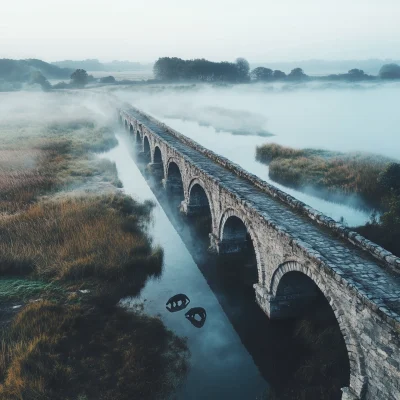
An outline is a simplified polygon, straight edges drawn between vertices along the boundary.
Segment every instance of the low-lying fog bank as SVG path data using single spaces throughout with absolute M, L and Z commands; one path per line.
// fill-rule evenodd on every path
M 243 131 L 247 128 L 249 135 L 256 131 L 266 131 L 276 136 L 267 140 L 299 148 L 312 147 L 340 151 L 362 151 L 376 153 L 399 159 L 400 137 L 397 132 L 400 121 L 397 104 L 400 82 L 386 83 L 377 82 L 359 83 L 317 82 L 319 81 L 299 83 L 281 83 L 240 85 L 182 84 L 136 86 L 123 89 L 117 88 L 107 88 L 103 90 L 112 90 L 118 97 L 159 118 L 171 117 L 203 123 L 205 119 L 207 124 L 219 130 L 231 131 L 234 126 Z M 212 112 L 217 109 L 222 112 Z

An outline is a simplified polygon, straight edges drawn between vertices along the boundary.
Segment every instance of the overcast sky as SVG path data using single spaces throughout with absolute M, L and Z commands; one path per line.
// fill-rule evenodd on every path
M 176 56 L 184 58 L 194 58 L 203 57 L 214 60 L 233 60 L 239 56 L 246 57 L 250 62 L 271 61 L 286 61 L 310 59 L 351 59 L 384 58 L 400 59 L 400 0 L 158 0 L 67 0 L 12 0 L 2 2 L 0 9 L 0 58 L 39 58 L 49 61 L 72 59 L 98 58 L 103 61 L 119 60 L 152 61 L 161 56 Z

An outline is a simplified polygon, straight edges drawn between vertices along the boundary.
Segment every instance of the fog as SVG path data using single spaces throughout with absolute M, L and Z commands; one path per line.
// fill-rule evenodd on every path
M 114 121 L 116 103 L 112 96 L 106 96 L 87 91 L 83 92 L 60 92 L 44 93 L 38 90 L 29 92 L 24 91 L 18 92 L 0 92 L 0 125 L 2 129 L 0 131 L 0 140 L 8 140 L 17 134 L 29 135 L 30 132 L 39 125 L 44 125 L 53 122 L 62 122 L 72 120 L 77 120 L 87 118 L 93 118 L 100 124 L 108 124 Z M 43 136 L 46 131 L 42 131 Z
M 313 147 L 341 151 L 360 151 L 380 154 L 398 159 L 400 155 L 400 114 L 398 110 L 400 83 L 362 83 L 354 84 L 346 83 L 310 82 L 297 84 L 287 84 L 283 83 L 219 87 L 208 85 L 199 85 L 188 87 L 171 85 L 160 88 L 140 88 L 114 92 L 122 99 L 160 118 L 171 118 L 194 121 L 213 126 L 218 130 L 230 131 L 233 125 L 240 128 L 248 127 L 248 134 L 261 130 L 276 135 L 266 140 L 298 148 Z
M 300 148 L 317 148 L 347 152 L 359 151 L 379 154 L 398 160 L 400 156 L 400 117 L 397 100 L 400 88 L 400 83 L 344 83 L 314 82 L 292 84 L 282 83 L 227 86 L 206 84 L 188 85 L 158 85 L 119 89 L 112 91 L 118 98 L 146 111 L 204 146 L 213 150 L 253 173 L 336 220 L 342 220 L 350 226 L 362 225 L 370 219 L 371 211 L 366 209 L 364 203 L 356 195 L 343 198 L 320 198 L 323 194 L 305 188 L 300 192 L 271 181 L 268 175 L 268 167 L 255 161 L 255 147 L 270 142 Z M 271 137 L 259 137 L 258 132 L 271 133 Z
M 317 0 L 287 0 L 279 1 L 252 0 L 244 2 L 223 0 L 216 1 L 206 0 L 198 3 L 179 0 L 163 1 L 159 0 L 141 1 L 116 0 L 112 2 L 94 2 L 90 0 L 73 0 L 58 2 L 56 8 L 51 0 L 16 0 L 2 7 L 0 19 L 0 57 L 17 58 L 34 58 L 40 56 L 47 60 L 99 58 L 103 60 L 120 60 L 153 61 L 161 56 L 168 55 L 186 58 L 204 58 L 216 60 L 232 60 L 239 56 L 247 57 L 251 62 L 286 61 L 310 59 L 329 59 L 400 58 L 399 47 L 399 25 L 400 5 L 398 0 L 337 0 L 333 2 Z

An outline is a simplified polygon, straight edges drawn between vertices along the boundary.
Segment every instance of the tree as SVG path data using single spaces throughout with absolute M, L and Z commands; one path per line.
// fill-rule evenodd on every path
M 369 78 L 371 78 L 367 75 L 366 75 L 364 71 L 360 69 L 356 69 L 356 68 L 348 71 L 348 75 L 347 73 L 349 79 L 354 81 L 357 80 L 361 80 Z
M 400 66 L 396 64 L 392 63 L 393 64 L 387 64 L 382 66 L 379 72 L 379 77 L 382 79 L 400 79 Z
M 288 78 L 294 80 L 302 80 L 308 78 L 308 77 L 301 68 L 295 68 L 289 73 Z
M 185 60 L 178 58 L 163 57 L 158 59 L 153 68 L 155 78 L 159 80 L 169 81 L 190 80 L 195 80 L 211 82 L 216 81 L 239 82 L 247 81 L 249 77 L 248 73 L 249 69 L 249 65 L 247 61 L 243 59 L 238 59 L 237 63 L 225 62 L 214 62 L 204 59 Z
M 46 78 L 40 71 L 34 71 L 31 75 L 30 83 L 33 84 L 39 84 L 41 87 L 43 91 L 49 91 L 52 87 L 48 80 Z
M 273 70 L 263 67 L 257 67 L 252 71 L 250 75 L 253 80 L 258 81 L 268 81 L 272 79 L 273 75 Z
M 85 86 L 88 82 L 89 77 L 86 71 L 82 69 L 77 69 L 76 71 L 71 74 L 71 84 L 75 85 L 73 86 L 81 87 Z
M 112 76 L 108 76 L 100 78 L 100 83 L 115 83 L 116 81 L 114 77 Z
M 154 65 L 153 70 L 156 79 L 161 80 L 180 80 L 184 78 L 185 74 L 186 61 L 182 59 L 175 57 L 163 57 L 158 59 Z
M 238 77 L 240 81 L 248 81 L 249 79 L 249 75 L 250 67 L 249 63 L 246 59 L 242 58 L 237 58 L 236 60 L 236 64 L 238 72 Z
M 379 182 L 387 191 L 395 193 L 400 196 L 400 163 L 395 163 L 393 162 L 388 165 L 384 171 L 380 174 L 379 178 Z
M 273 73 L 273 78 L 276 80 L 281 80 L 286 78 L 286 74 L 283 71 L 277 70 L 276 69 Z

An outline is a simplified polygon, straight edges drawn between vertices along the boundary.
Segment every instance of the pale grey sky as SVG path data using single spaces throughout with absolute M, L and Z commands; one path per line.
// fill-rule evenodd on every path
M 114 59 L 138 61 L 153 61 L 160 56 L 176 56 L 184 58 L 194 58 L 203 57 L 214 60 L 232 60 L 239 56 L 247 57 L 250 62 L 271 61 L 285 61 L 309 59 L 348 59 L 387 58 L 400 59 L 400 0 L 158 0 L 57 0 L 11 0 L 3 3 L 0 9 L 0 58 L 39 58 L 49 61 L 68 59 L 98 58 L 103 61 L 110 61 Z

